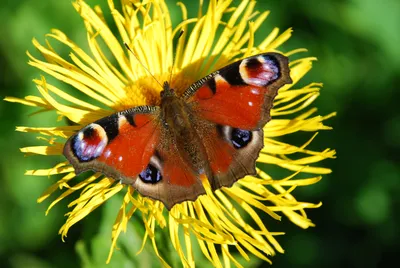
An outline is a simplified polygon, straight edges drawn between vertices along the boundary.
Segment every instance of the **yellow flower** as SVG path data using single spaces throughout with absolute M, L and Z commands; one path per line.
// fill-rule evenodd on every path
M 168 80 L 171 70 L 174 75 L 172 86 L 181 92 L 191 84 L 209 73 L 244 57 L 264 52 L 277 51 L 279 46 L 290 38 L 292 30 L 288 29 L 282 33 L 276 28 L 257 46 L 254 41 L 254 35 L 270 12 L 255 12 L 255 1 L 245 0 L 236 7 L 228 0 L 219 1 L 211 0 L 204 15 L 202 0 L 197 17 L 188 18 L 186 7 L 179 2 L 183 20 L 173 28 L 167 5 L 163 0 L 122 0 L 121 10 L 116 9 L 113 0 L 107 1 L 118 32 L 114 34 L 106 23 L 103 12 L 98 6 L 91 8 L 83 0 L 77 0 L 73 5 L 84 21 L 87 33 L 89 53 L 82 49 L 59 30 L 54 30 L 47 36 L 71 48 L 70 59 L 63 59 L 46 41 L 46 47 L 33 39 L 33 43 L 45 60 L 37 59 L 29 54 L 29 64 L 72 87 L 57 87 L 47 82 L 44 77 L 34 80 L 41 96 L 28 96 L 23 99 L 8 96 L 5 100 L 56 112 L 60 120 L 65 117 L 75 124 L 70 126 L 36 128 L 32 127 L 17 127 L 17 131 L 35 133 L 48 142 L 47 146 L 36 146 L 21 148 L 22 153 L 37 155 L 62 155 L 64 140 L 86 125 L 105 116 L 137 105 L 158 104 L 160 88 L 141 65 L 139 61 L 160 81 Z M 274 102 L 271 121 L 264 127 L 265 143 L 257 162 L 278 166 L 293 173 L 284 178 L 272 178 L 259 167 L 257 177 L 247 176 L 230 187 L 213 192 L 206 180 L 205 185 L 207 194 L 199 197 L 196 201 L 180 203 L 167 212 L 162 203 L 142 196 L 133 189 L 99 173 L 94 174 L 78 182 L 73 167 L 67 162 L 62 162 L 52 168 L 26 171 L 26 175 L 45 176 L 59 174 L 64 176 L 46 191 L 37 201 L 41 202 L 57 191 L 62 193 L 49 205 L 49 210 L 61 200 L 75 192 L 80 192 L 80 197 L 68 205 L 73 208 L 59 233 L 64 237 L 72 226 L 119 192 L 125 193 L 119 212 L 112 230 L 112 241 L 107 263 L 117 247 L 117 240 L 121 232 L 126 230 L 129 219 L 135 214 L 141 215 L 145 229 L 142 250 L 146 241 L 150 240 L 157 255 L 163 265 L 168 266 L 159 252 L 156 237 L 158 232 L 169 232 L 171 241 L 184 267 L 193 267 L 195 263 L 192 247 L 196 242 L 207 259 L 216 267 L 233 265 L 240 266 L 231 251 L 238 252 L 244 259 L 249 260 L 249 253 L 268 262 L 270 256 L 283 251 L 275 236 L 283 234 L 269 231 L 261 219 L 263 212 L 278 221 L 283 215 L 299 227 L 306 228 L 314 225 L 307 217 L 305 209 L 318 207 L 322 205 L 297 201 L 292 193 L 296 187 L 313 184 L 322 179 L 320 175 L 330 173 L 330 169 L 313 166 L 317 162 L 335 156 L 335 150 L 328 149 L 321 152 L 305 149 L 316 136 L 316 131 L 330 128 L 321 123 L 335 113 L 324 116 L 315 115 L 317 108 L 308 108 L 319 95 L 320 83 L 312 83 L 301 88 L 296 83 L 312 68 L 313 56 L 290 61 L 292 84 L 282 87 Z M 308 141 L 299 146 L 283 143 L 280 137 L 299 131 L 313 133 Z M 73 96 L 76 90 L 88 96 L 83 100 Z M 297 49 L 282 54 L 289 56 L 307 50 Z M 183 29 L 183 33 L 175 48 L 172 43 Z M 139 60 L 125 49 L 124 43 L 128 44 Z M 298 177 L 301 172 L 309 175 Z

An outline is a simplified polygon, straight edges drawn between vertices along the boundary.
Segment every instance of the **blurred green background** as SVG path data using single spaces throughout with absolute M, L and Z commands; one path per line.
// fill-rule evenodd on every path
M 285 231 L 286 235 L 278 238 L 286 253 L 272 257 L 273 267 L 386 267 L 400 255 L 399 213 L 400 197 L 400 111 L 399 107 L 400 93 L 400 0 L 352 0 L 307 1 L 295 0 L 268 0 L 258 4 L 257 9 L 273 11 L 257 36 L 267 35 L 275 25 L 283 30 L 290 27 L 294 28 L 294 36 L 283 46 L 283 51 L 303 46 L 310 50 L 306 55 L 319 57 L 313 69 L 303 81 L 303 86 L 311 81 L 324 82 L 324 87 L 316 103 L 322 116 L 336 110 L 339 115 L 325 123 L 334 127 L 334 131 L 321 132 L 312 145 L 312 149 L 336 148 L 338 159 L 325 161 L 321 165 L 332 168 L 333 172 L 316 185 L 295 190 L 295 196 L 300 200 L 323 203 L 323 207 L 307 212 L 318 227 L 303 230 L 284 220 L 280 223 L 271 223 L 271 231 Z M 14 132 L 15 126 L 51 126 L 54 115 L 49 113 L 28 117 L 36 109 L 0 101 L 1 138 L 0 145 L 2 152 L 0 159 L 1 184 L 0 189 L 0 262 L 2 267 L 103 267 L 110 243 L 110 231 L 120 203 L 119 196 L 72 228 L 64 244 L 57 233 L 65 219 L 67 200 L 56 206 L 46 218 L 44 213 L 49 203 L 37 204 L 36 199 L 56 178 L 23 176 L 24 170 L 53 167 L 62 157 L 24 157 L 17 148 L 39 144 L 34 135 Z M 38 95 L 31 79 L 39 77 L 39 71 L 27 65 L 26 50 L 34 51 L 30 40 L 34 37 L 42 42 L 51 28 L 61 29 L 79 44 L 86 44 L 82 22 L 69 1 L 1 0 L 0 15 L 2 19 L 0 46 L 0 84 L 1 96 L 13 96 Z M 121 250 L 115 253 L 110 267 L 149 267 L 152 263 L 159 266 L 149 246 L 139 257 L 135 254 L 142 240 L 131 226 L 127 235 L 121 235 Z M 192 14 L 196 14 L 197 1 L 186 0 Z M 176 18 L 180 17 L 174 1 L 169 1 Z M 304 136 L 290 139 L 299 145 L 305 141 Z M 68 49 L 59 45 L 62 56 L 68 56 Z M 250 263 L 252 267 L 267 265 L 256 260 Z M 199 261 L 198 266 L 203 268 L 203 262 Z M 91 5 L 100 2 L 92 0 Z

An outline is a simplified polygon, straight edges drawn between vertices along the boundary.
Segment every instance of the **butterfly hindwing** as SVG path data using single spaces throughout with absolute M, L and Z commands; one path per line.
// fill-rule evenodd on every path
M 173 137 L 168 137 L 170 134 L 162 129 L 161 141 L 158 145 L 154 155 L 151 158 L 150 166 L 156 167 L 159 176 L 159 181 L 155 181 L 154 183 L 144 183 L 144 180 L 138 180 L 133 186 L 143 195 L 148 196 L 154 199 L 161 200 L 168 209 L 170 209 L 177 203 L 187 200 L 195 200 L 200 195 L 205 194 L 205 189 L 204 189 L 200 179 L 199 174 L 182 155 L 182 153 L 173 141 L 174 141 Z M 147 174 L 154 174 L 153 172 Z
M 243 130 L 226 126 L 215 125 L 212 127 L 216 130 L 203 133 L 203 142 L 206 149 L 209 161 L 212 175 L 208 177 L 213 190 L 219 189 L 224 186 L 229 187 L 236 181 L 247 175 L 255 175 L 255 163 L 260 151 L 263 146 L 263 129 L 249 130 Z

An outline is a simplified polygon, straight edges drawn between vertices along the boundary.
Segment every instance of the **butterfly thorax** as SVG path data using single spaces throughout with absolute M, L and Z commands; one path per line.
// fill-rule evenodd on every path
M 164 90 L 160 93 L 161 97 L 161 102 L 160 106 L 161 110 L 161 116 L 163 123 L 164 127 L 169 129 L 169 131 L 177 132 L 177 134 L 184 134 L 180 132 L 184 132 L 190 129 L 190 112 L 187 108 L 185 102 L 179 98 L 176 94 L 174 89 L 170 88 L 168 83 L 166 81 L 164 84 Z
M 161 110 L 161 118 L 163 125 L 163 135 L 168 136 L 168 139 L 162 139 L 172 141 L 169 145 L 176 146 L 179 156 L 187 162 L 194 173 L 201 173 L 208 169 L 208 166 L 206 162 L 207 156 L 204 146 L 194 126 L 195 117 L 192 113 L 192 110 L 184 100 L 176 95 L 173 89 L 165 87 L 164 91 L 161 94 L 161 102 L 160 106 Z

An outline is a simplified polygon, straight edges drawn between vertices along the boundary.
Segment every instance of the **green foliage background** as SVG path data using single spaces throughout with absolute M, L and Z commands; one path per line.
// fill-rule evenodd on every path
M 283 30 L 290 27 L 294 27 L 294 36 L 284 45 L 283 51 L 303 46 L 310 50 L 306 55 L 319 57 L 310 74 L 302 81 L 303 85 L 311 81 L 324 82 L 324 87 L 316 103 L 322 116 L 336 110 L 338 115 L 326 123 L 334 127 L 334 131 L 321 132 L 312 145 L 313 149 L 336 148 L 338 159 L 326 161 L 322 165 L 332 168 L 334 172 L 316 185 L 295 190 L 296 197 L 300 200 L 324 203 L 321 208 L 309 212 L 309 216 L 318 226 L 304 231 L 285 220 L 277 224 L 266 218 L 266 223 L 272 231 L 285 231 L 286 235 L 278 239 L 287 252 L 273 257 L 274 267 L 385 267 L 400 254 L 399 234 L 400 176 L 399 154 L 400 144 L 400 111 L 399 107 L 400 61 L 400 2 L 396 0 L 331 0 L 327 1 L 269 0 L 258 3 L 257 9 L 273 11 L 258 34 L 261 39 L 276 26 Z M 70 200 L 66 200 L 52 210 L 48 216 L 43 215 L 49 203 L 37 204 L 36 199 L 56 178 L 23 176 L 25 170 L 54 166 L 62 158 L 37 156 L 25 158 L 17 148 L 40 144 L 33 135 L 14 132 L 15 126 L 51 126 L 55 116 L 49 113 L 28 117 L 35 109 L 0 101 L 1 138 L 0 145 L 2 153 L 0 157 L 0 262 L 2 267 L 104 267 L 110 243 L 110 231 L 120 203 L 119 196 L 72 228 L 64 244 L 56 233 L 65 220 L 66 206 Z M 52 28 L 61 29 L 79 44 L 86 44 L 82 22 L 69 1 L 1 0 L 0 15 L 2 19 L 0 30 L 0 96 L 21 96 L 38 94 L 31 80 L 40 76 L 39 71 L 27 65 L 26 50 L 35 51 L 30 41 L 34 37 L 43 43 L 45 34 Z M 141 228 L 133 218 L 128 233 L 120 238 L 121 250 L 116 252 L 109 267 L 143 267 L 160 266 L 149 246 L 139 257 L 135 255 L 141 243 Z M 197 1 L 184 0 L 192 14 L 197 14 Z M 290 142 L 301 145 L 306 139 L 305 135 L 290 137 Z M 173 1 L 169 1 L 174 18 L 180 18 L 179 11 Z M 254 267 L 267 265 L 254 259 L 249 265 Z M 65 57 L 69 54 L 65 47 L 57 46 Z M 204 267 L 204 259 L 198 259 L 198 267 Z M 102 1 L 88 0 L 91 5 L 95 4 Z

